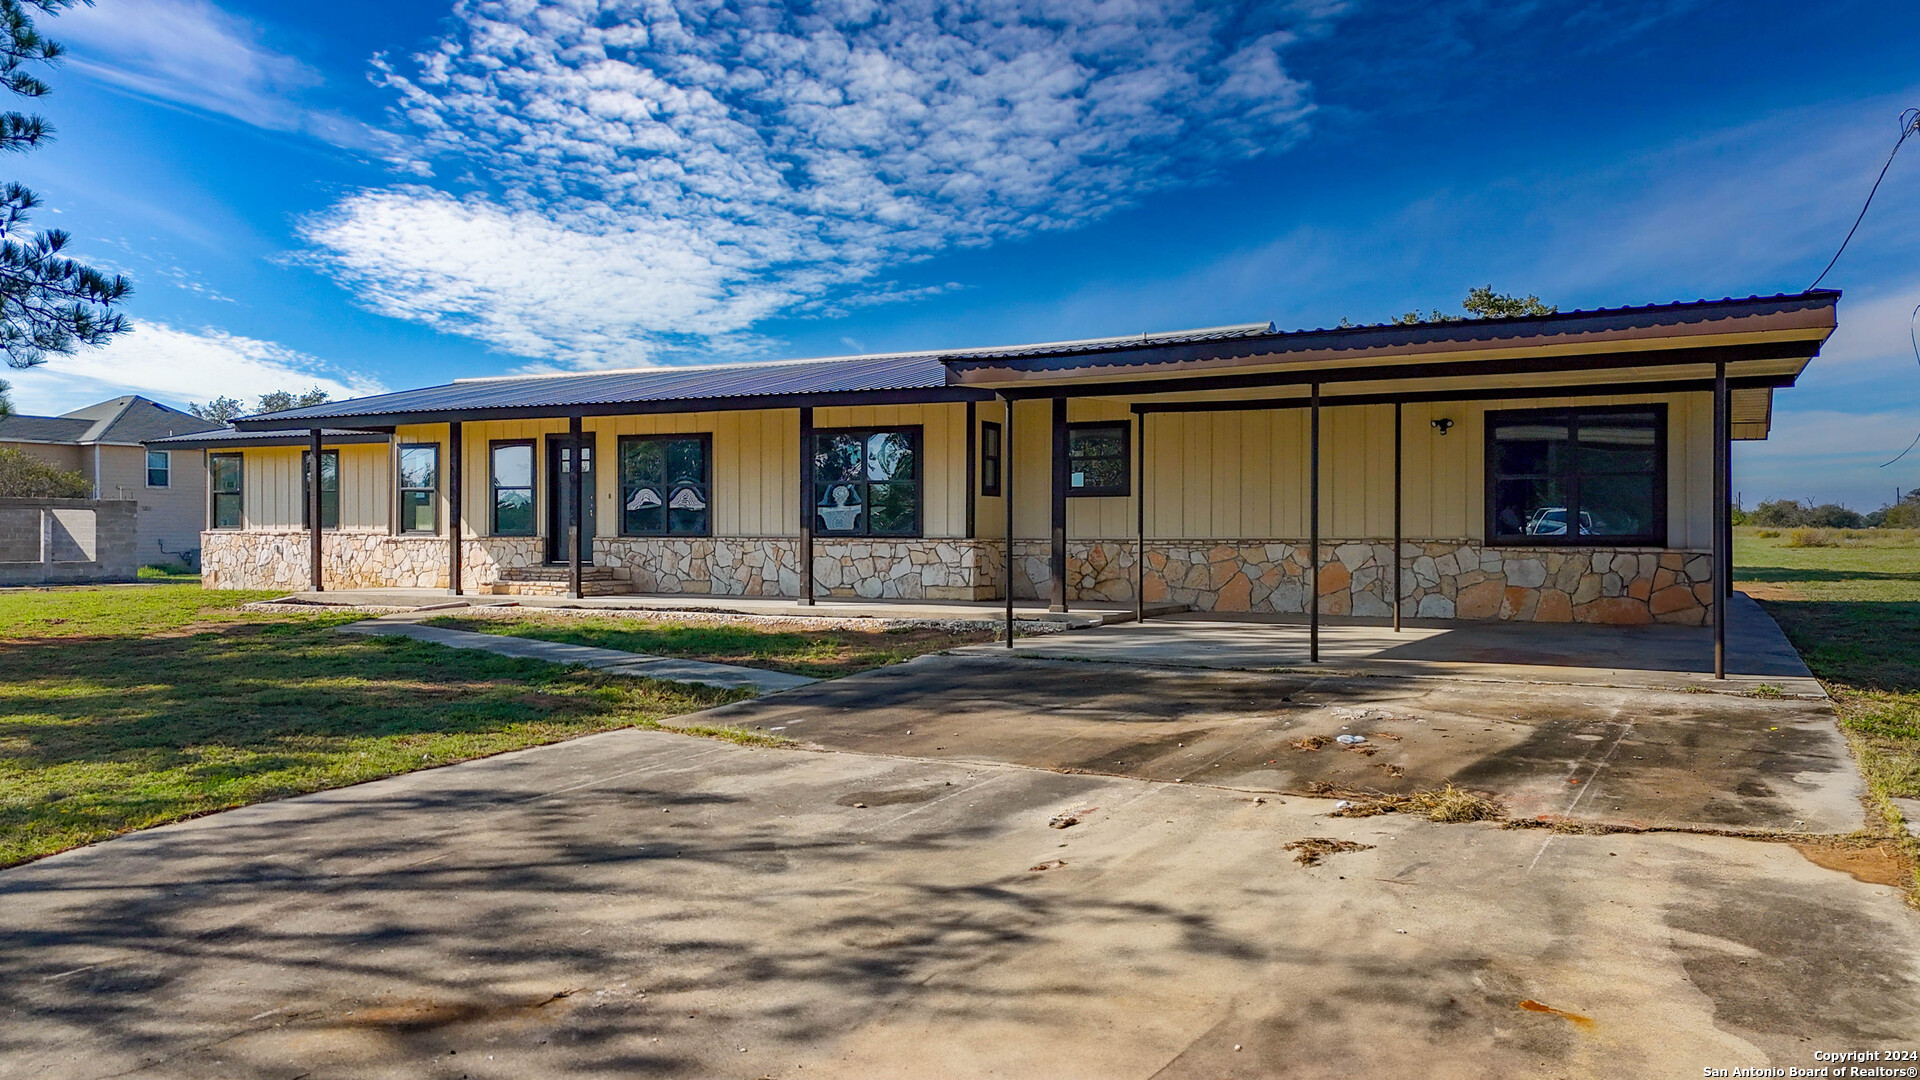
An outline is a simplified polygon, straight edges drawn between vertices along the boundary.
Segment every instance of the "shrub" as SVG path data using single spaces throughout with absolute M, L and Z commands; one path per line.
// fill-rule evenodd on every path
M 51 498 L 90 498 L 93 486 L 82 472 L 61 470 L 21 450 L 0 447 L 0 497 Z
M 1781 528 L 1805 525 L 1805 508 L 1794 500 L 1775 500 L 1760 503 L 1750 518 L 1754 524 L 1767 527 Z
M 1800 548 L 1840 546 L 1838 538 L 1828 529 L 1800 527 L 1792 529 L 1788 538 L 1788 546 Z
M 1760 538 L 1767 539 L 1778 538 L 1783 534 L 1780 529 L 1759 529 L 1756 535 Z

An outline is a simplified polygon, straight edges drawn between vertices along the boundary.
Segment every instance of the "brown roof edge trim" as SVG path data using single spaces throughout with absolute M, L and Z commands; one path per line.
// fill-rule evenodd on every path
M 1219 341 L 1127 348 L 1062 356 L 942 359 L 957 384 L 970 385 L 969 373 L 981 372 L 981 382 L 996 372 L 1065 372 L 1091 368 L 1135 367 L 1320 352 L 1333 356 L 1440 346 L 1521 348 L 1565 342 L 1580 337 L 1686 327 L 1713 333 L 1825 330 L 1822 341 L 1838 323 L 1834 313 L 1840 293 L 1825 290 L 1814 293 L 1739 300 L 1701 301 L 1655 307 L 1606 309 L 1514 318 L 1291 331 Z M 1719 325 L 1738 319 L 1758 324 L 1746 327 Z

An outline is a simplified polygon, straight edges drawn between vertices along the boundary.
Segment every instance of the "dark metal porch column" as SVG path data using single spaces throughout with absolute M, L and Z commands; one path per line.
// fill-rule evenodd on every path
M 1052 400 L 1051 541 L 1050 561 L 1051 593 L 1050 611 L 1068 612 L 1067 589 L 1067 492 L 1069 477 L 1067 422 L 1067 398 L 1055 396 Z
M 308 508 L 310 561 L 310 587 L 314 592 L 323 591 L 322 548 L 322 429 L 313 427 L 309 434 Z
M 461 421 L 452 421 L 449 425 L 449 441 L 447 475 L 449 508 L 448 521 L 450 594 L 463 595 L 462 575 L 463 515 L 463 427 Z
M 1013 465 L 1014 403 L 1011 397 L 1002 398 L 1004 407 L 1000 470 L 1001 492 L 1003 501 L 1005 546 L 1003 573 L 1003 588 L 1005 615 L 1005 637 L 1007 648 L 1014 649 L 1014 607 L 1013 588 L 1015 564 L 1013 482 L 1015 471 Z
M 1135 465 L 1136 491 L 1136 623 L 1144 623 L 1144 584 L 1146 573 L 1144 525 L 1144 506 L 1146 491 L 1146 479 L 1144 471 L 1146 433 L 1146 412 L 1136 411 L 1138 430 L 1136 434 L 1136 461 Z
M 1724 588 L 1731 570 L 1731 553 L 1729 548 L 1730 486 L 1728 450 L 1729 444 L 1728 388 L 1725 361 L 1716 362 L 1714 393 L 1713 424 L 1713 496 L 1714 500 L 1713 535 L 1713 562 L 1715 579 L 1714 630 L 1714 678 L 1726 678 L 1726 635 L 1728 596 Z
M 1310 662 L 1319 662 L 1319 641 L 1320 519 L 1320 383 L 1311 383 L 1310 410 L 1310 524 L 1310 594 L 1307 601 L 1310 615 Z
M 977 536 L 976 521 L 978 486 L 977 403 L 969 399 L 965 404 L 965 423 L 966 427 L 965 446 L 966 461 L 965 470 L 965 483 L 964 522 L 966 538 L 972 539 Z
M 1402 422 L 1403 406 L 1399 401 L 1394 403 L 1394 481 L 1393 504 L 1393 567 L 1392 592 L 1393 628 L 1396 633 L 1402 630 L 1401 604 L 1403 563 L 1402 545 L 1403 529 L 1403 426 Z
M 584 508 L 582 503 L 583 487 L 583 432 L 581 415 L 569 416 L 569 434 L 571 466 L 567 481 L 572 503 L 571 520 L 566 524 L 570 534 L 567 547 L 569 562 L 569 597 L 579 599 L 582 595 L 582 554 L 584 542 Z
M 811 606 L 815 604 L 814 573 L 814 538 L 813 521 L 816 503 L 814 491 L 814 473 L 811 448 L 814 440 L 813 407 L 800 407 L 799 412 L 799 465 L 800 475 L 799 492 L 800 540 L 798 556 L 799 594 L 798 602 L 802 605 Z

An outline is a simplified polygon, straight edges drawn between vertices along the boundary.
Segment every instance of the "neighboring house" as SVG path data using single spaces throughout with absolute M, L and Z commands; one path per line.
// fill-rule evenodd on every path
M 81 472 L 92 484 L 94 498 L 136 501 L 136 564 L 197 564 L 201 532 L 206 520 L 206 471 L 201 451 L 145 447 L 146 440 L 220 428 L 215 424 L 140 396 L 122 396 L 56 417 L 17 415 L 0 418 L 0 448 L 20 449 L 62 470 Z
M 1277 332 L 1268 324 L 1059 343 L 792 362 L 475 379 L 236 420 L 237 434 L 155 440 L 153 447 L 208 447 L 215 484 L 203 546 L 208 587 L 412 587 L 983 600 L 1014 594 L 1071 602 L 1166 601 L 1203 610 L 1389 616 L 1438 618 L 1702 624 L 1710 615 L 1726 561 L 1729 440 L 1767 437 L 1774 390 L 1792 385 L 1835 328 L 1837 292 L 1811 293 L 1458 322 Z M 320 442 L 321 529 L 307 530 L 308 446 Z M 586 569 L 574 584 L 568 528 L 579 521 Z M 573 505 L 575 466 L 586 498 Z

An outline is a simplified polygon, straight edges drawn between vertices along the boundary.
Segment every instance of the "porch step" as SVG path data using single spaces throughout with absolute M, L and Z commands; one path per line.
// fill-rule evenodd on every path
M 570 580 L 569 567 L 544 565 L 533 567 L 510 568 L 503 571 L 490 589 L 493 595 L 560 596 L 568 595 Z M 581 592 L 583 596 L 604 596 L 633 594 L 635 590 L 630 579 L 607 567 L 581 567 Z

